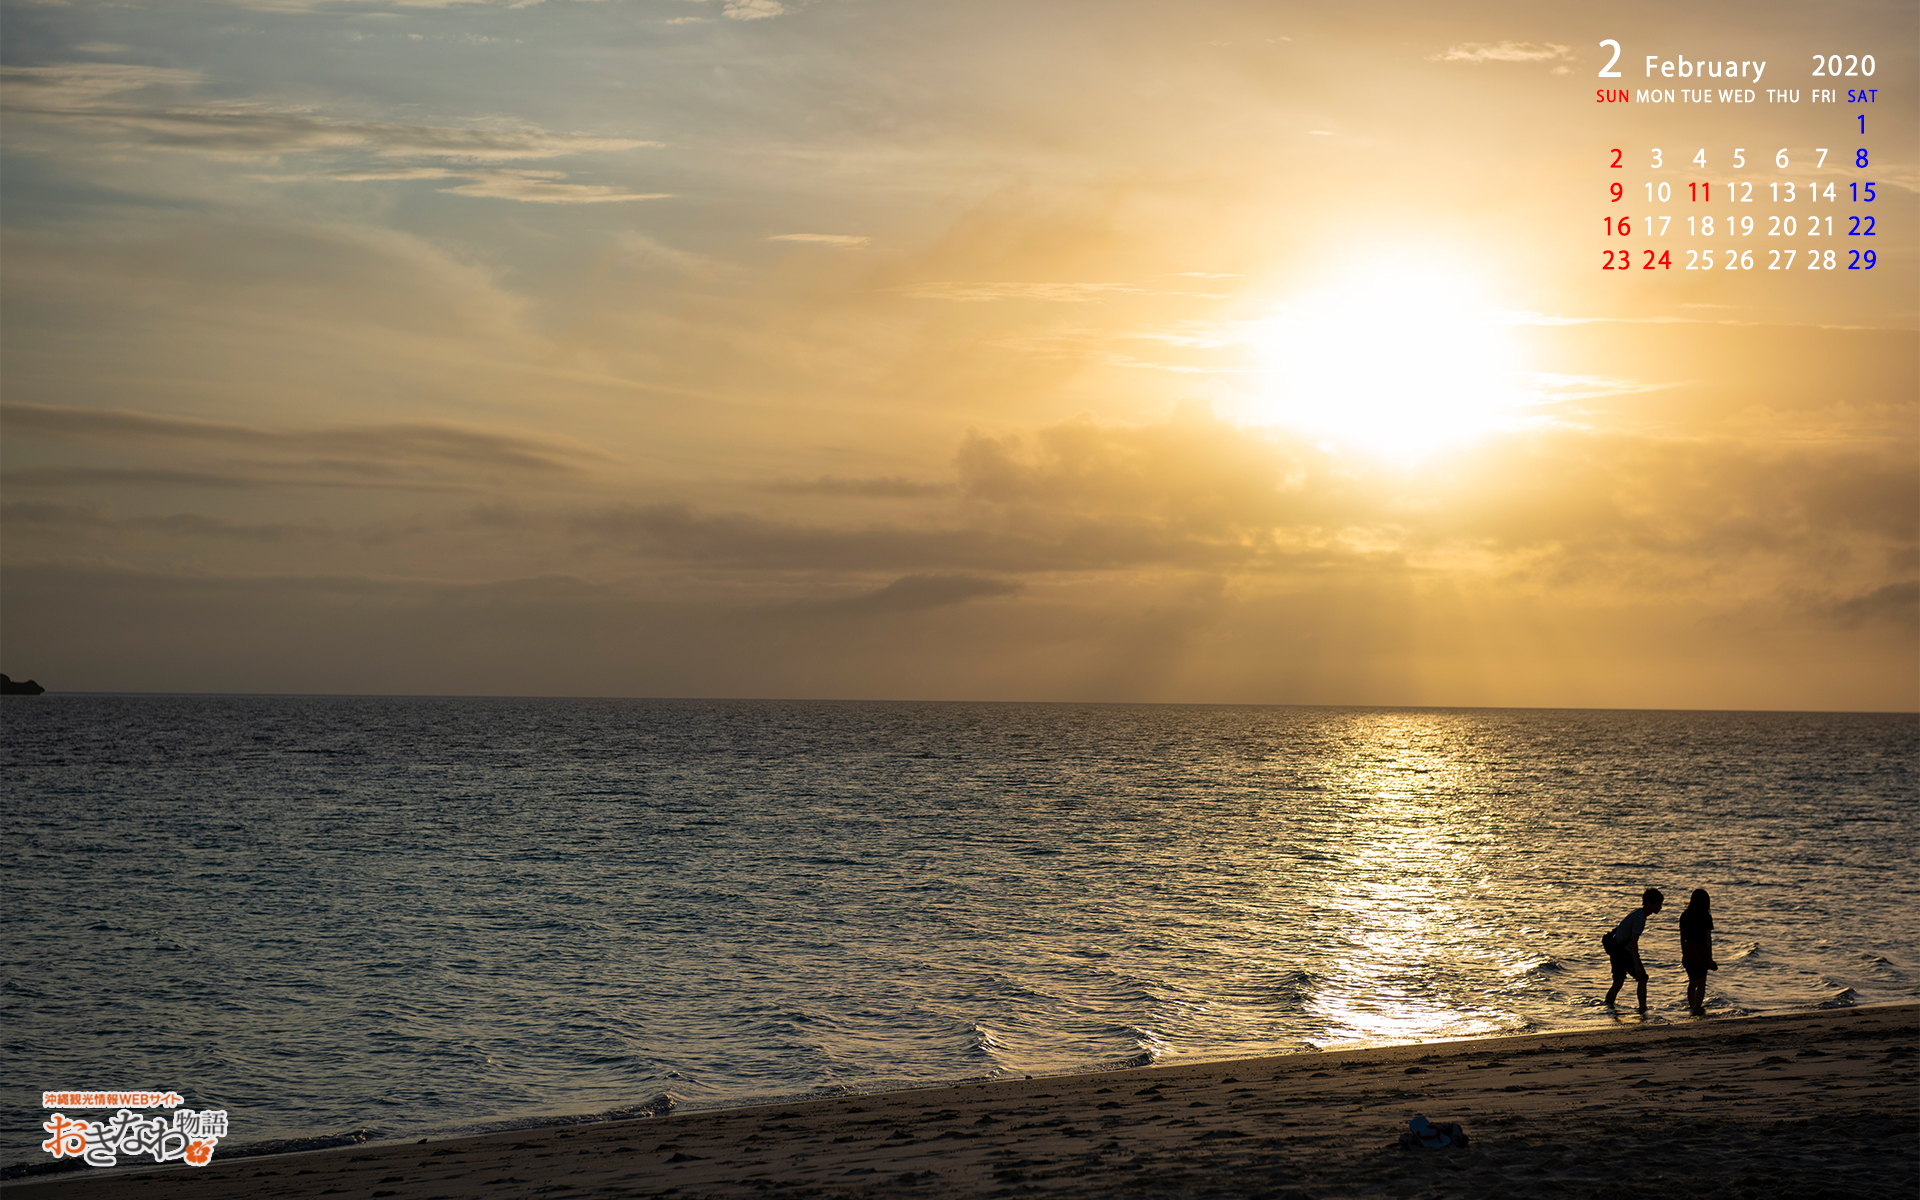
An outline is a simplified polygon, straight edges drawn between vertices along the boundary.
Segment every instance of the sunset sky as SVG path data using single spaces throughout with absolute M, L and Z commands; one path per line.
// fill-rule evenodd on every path
M 57 690 L 596 695 L 1830 709 L 1920 708 L 1920 322 L 1915 7 L 1909 2 L 1638 4 L 933 3 L 916 0 L 0 0 L 4 670 Z M 1602 272 L 1603 217 L 1695 209 L 1607 198 L 1654 181 L 1859 182 L 1878 184 L 1874 271 Z M 1596 105 L 1596 86 L 1646 87 L 1646 55 L 1768 62 L 1755 105 Z M 1766 87 L 1808 89 L 1815 53 L 1874 54 L 1873 106 L 1766 104 Z M 1621 80 L 1599 80 L 1608 38 L 1622 42 Z

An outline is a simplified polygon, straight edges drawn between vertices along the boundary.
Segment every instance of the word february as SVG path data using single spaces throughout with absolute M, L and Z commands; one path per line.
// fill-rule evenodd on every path
M 1705 60 L 1690 60 L 1682 56 L 1677 59 L 1661 60 L 1658 55 L 1646 55 L 1645 60 L 1646 75 L 1650 78 L 1657 73 L 1666 78 L 1716 78 L 1741 79 L 1750 78 L 1757 84 L 1760 80 L 1767 65 L 1766 61 Z

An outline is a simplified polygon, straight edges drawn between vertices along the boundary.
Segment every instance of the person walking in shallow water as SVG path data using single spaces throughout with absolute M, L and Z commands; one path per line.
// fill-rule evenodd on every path
M 1687 995 L 1688 1006 L 1693 1015 L 1703 1016 L 1707 971 L 1717 970 L 1717 963 L 1712 959 L 1711 935 L 1714 925 L 1711 915 L 1709 893 L 1704 889 L 1696 889 L 1691 895 L 1688 906 L 1679 919 L 1682 964 L 1688 976 Z
M 1612 1008 L 1626 978 L 1630 975 L 1636 980 L 1639 1012 L 1646 1013 L 1648 976 L 1640 955 L 1638 945 L 1648 917 L 1659 912 L 1663 905 L 1664 896 L 1658 889 L 1648 888 L 1642 894 L 1642 907 L 1631 912 L 1601 941 L 1609 956 L 1612 970 L 1612 986 L 1606 994 L 1604 1003 Z

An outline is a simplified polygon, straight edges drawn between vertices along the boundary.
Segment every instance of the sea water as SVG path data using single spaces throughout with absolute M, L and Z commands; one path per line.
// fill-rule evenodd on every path
M 157 1087 L 230 1114 L 228 1143 L 416 1135 L 990 1077 L 1578 1027 L 1639 1017 L 1600 1006 L 1610 976 L 1598 939 L 1657 885 L 1669 900 L 1644 937 L 1654 1021 L 1687 1020 L 1675 922 L 1692 888 L 1710 889 L 1717 925 L 1708 1017 L 1920 997 L 1913 831 L 1919 721 L 1911 715 L 989 704 L 50 695 L 4 702 L 3 1164 L 40 1159 L 41 1091 Z

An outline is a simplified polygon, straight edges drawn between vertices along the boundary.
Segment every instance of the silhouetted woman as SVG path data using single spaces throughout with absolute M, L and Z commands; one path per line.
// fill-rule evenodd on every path
M 1683 967 L 1688 975 L 1687 996 L 1688 1005 L 1693 1015 L 1703 1015 L 1707 972 L 1718 968 L 1712 957 L 1711 935 L 1714 925 L 1710 910 L 1710 898 L 1706 889 L 1696 889 L 1691 895 L 1688 906 L 1679 919 Z

